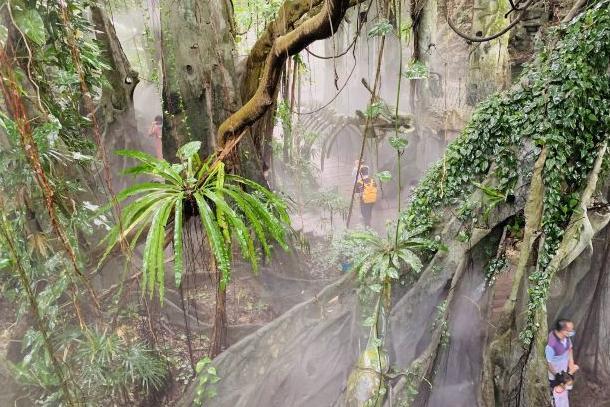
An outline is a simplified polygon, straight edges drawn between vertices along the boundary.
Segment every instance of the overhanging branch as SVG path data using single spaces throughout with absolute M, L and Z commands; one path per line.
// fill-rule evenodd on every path
M 354 0 L 326 0 L 318 13 L 291 31 L 276 38 L 272 43 L 271 48 L 266 58 L 258 86 L 255 93 L 243 106 L 220 125 L 217 137 L 217 145 L 223 149 L 230 139 L 238 136 L 251 125 L 261 118 L 273 103 L 275 91 L 280 78 L 282 68 L 287 58 L 296 54 L 315 41 L 330 37 L 338 28 L 348 8 L 354 4 Z

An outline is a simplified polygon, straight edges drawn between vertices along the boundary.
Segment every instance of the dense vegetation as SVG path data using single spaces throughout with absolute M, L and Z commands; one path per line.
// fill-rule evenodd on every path
M 133 120 L 133 90 L 140 78 L 130 66 L 107 15 L 113 7 L 86 1 L 9 0 L 0 3 L 0 287 L 6 306 L 16 311 L 13 343 L 7 347 L 8 373 L 30 402 L 42 405 L 160 405 L 173 397 L 171 381 L 194 387 L 194 397 L 184 402 L 200 405 L 215 398 L 215 384 L 221 381 L 212 360 L 227 346 L 227 288 L 236 265 L 257 272 L 280 248 L 307 259 L 308 243 L 290 225 L 298 214 L 303 229 L 303 211 L 328 211 L 332 228 L 318 263 L 348 264 L 357 281 L 368 340 L 343 387 L 347 404 L 381 406 L 390 394 L 409 406 L 433 376 L 438 353 L 448 342 L 452 298 L 463 272 L 438 269 L 462 255 L 498 226 L 521 244 L 513 292 L 526 286 L 524 323 L 520 323 L 513 304 L 489 345 L 490 353 L 509 350 L 523 373 L 542 360 L 540 348 L 546 332 L 546 304 L 555 274 L 578 256 L 597 232 L 587 214 L 606 183 L 610 121 L 610 3 L 597 2 L 572 20 L 550 30 L 543 38 L 544 45 L 515 84 L 479 103 L 463 131 L 421 181 L 403 211 L 401 170 L 411 123 L 400 123 L 399 107 L 402 80 L 414 88 L 431 73 L 417 55 L 403 67 L 403 42 L 420 39 L 418 6 L 412 9 L 410 23 L 403 22 L 402 1 L 380 1 L 366 39 L 379 43 L 375 80 L 362 120 L 361 160 L 367 140 L 378 149 L 383 137 L 373 136 L 376 120 L 391 121 L 389 143 L 398 171 L 373 174 L 382 185 L 395 177 L 398 188 L 395 219 L 387 223 L 385 237 L 371 230 L 351 230 L 333 237 L 336 213 L 352 217 L 356 184 L 349 200 L 334 189 L 317 185 L 316 154 L 337 134 L 309 130 L 298 113 L 302 78 L 309 68 L 302 55 L 312 42 L 335 35 L 349 8 L 357 7 L 356 42 L 374 2 L 340 0 L 235 2 L 234 11 L 213 9 L 228 20 L 213 29 L 231 38 L 215 56 L 221 58 L 253 42 L 242 79 L 235 72 L 235 64 L 223 66 L 220 83 L 205 83 L 218 92 L 201 116 L 193 114 L 208 94 L 193 97 L 187 91 L 196 81 L 191 75 L 213 78 L 219 65 L 184 66 L 186 74 L 178 75 L 185 57 L 178 49 L 166 50 L 161 79 L 156 66 L 145 70 L 163 94 L 163 159 L 127 147 L 130 135 L 118 125 Z M 394 292 L 414 289 L 443 275 L 451 288 L 436 305 L 430 343 L 408 366 L 391 367 L 386 346 Z M 210 278 L 214 298 L 206 298 L 215 310 L 205 351 L 193 350 L 184 295 L 185 279 L 197 269 Z M 174 334 L 153 325 L 162 320 L 159 312 L 172 288 L 179 290 L 186 330 L 187 356 L 158 338 Z M 401 54 L 395 107 L 379 97 L 384 43 L 392 35 Z M 509 264 L 504 250 L 491 257 L 485 271 L 489 287 Z M 265 180 L 266 150 L 285 176 L 275 181 L 281 192 L 271 190 Z M 514 370 L 496 361 L 496 392 L 503 377 L 511 386 Z M 124 146 L 115 152 L 128 164 L 121 175 L 114 174 L 117 159 L 107 149 Z M 129 187 L 116 192 L 116 177 L 131 177 Z M 517 350 L 507 345 L 516 329 L 521 345 Z M 279 142 L 273 135 L 274 126 L 283 133 Z M 154 48 L 148 44 L 148 59 L 155 59 Z M 508 207 L 511 214 L 501 219 L 498 213 Z M 532 259 L 534 272 L 524 271 Z M 168 13 L 168 2 L 163 2 L 161 12 Z M 456 219 L 459 226 L 446 232 Z

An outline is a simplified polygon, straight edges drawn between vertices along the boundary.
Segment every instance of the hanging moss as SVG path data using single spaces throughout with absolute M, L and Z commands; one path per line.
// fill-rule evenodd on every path
M 548 266 L 560 243 L 569 220 L 580 201 L 580 193 L 584 188 L 601 144 L 607 139 L 610 126 L 610 79 L 607 71 L 610 58 L 610 11 L 608 2 L 602 2 L 569 24 L 558 27 L 549 34 L 548 45 L 524 71 L 519 82 L 509 90 L 494 95 L 480 105 L 458 139 L 449 146 L 443 159 L 433 166 L 414 193 L 410 207 L 402 216 L 406 229 L 424 225 L 431 229 L 441 217 L 441 209 L 460 206 L 474 189 L 476 183 L 491 174 L 496 183 L 495 188 L 508 197 L 512 195 L 520 173 L 526 179 L 531 176 L 531 168 L 518 168 L 525 147 L 532 145 L 531 152 L 537 156 L 542 146 L 547 146 L 548 153 L 543 172 L 544 194 L 541 230 L 544 237 L 544 243 L 538 257 L 537 271 L 530 276 L 528 318 L 528 324 L 521 337 L 526 344 L 532 340 L 535 311 L 545 302 L 553 272 Z

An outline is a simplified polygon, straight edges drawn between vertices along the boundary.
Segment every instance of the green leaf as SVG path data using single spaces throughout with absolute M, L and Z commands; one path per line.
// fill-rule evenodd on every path
M 122 221 L 113 227 L 106 237 L 99 243 L 103 244 L 106 243 L 107 247 L 98 264 L 99 267 L 116 244 L 122 239 L 126 238 L 127 235 L 142 222 L 144 227 L 151 221 L 147 218 L 155 213 L 157 208 L 162 205 L 167 197 L 161 197 L 153 194 L 133 202 L 123 209 L 122 214 Z M 132 245 L 137 241 L 135 236 Z
M 176 287 L 180 287 L 182 276 L 184 271 L 183 256 L 183 241 L 182 237 L 183 229 L 183 204 L 184 194 L 182 193 L 176 197 L 174 219 L 174 234 L 173 238 L 174 246 L 174 274 Z
M 251 188 L 255 191 L 260 193 L 264 196 L 266 200 L 273 208 L 280 221 L 288 226 L 290 223 L 290 218 L 288 214 L 288 207 L 284 201 L 277 195 L 266 188 L 255 182 L 251 180 L 244 178 L 236 176 L 231 176 L 231 180 L 236 182 L 241 183 Z
M 19 143 L 20 135 L 15 122 L 7 116 L 2 112 L 0 110 L 0 125 L 6 132 L 11 142 L 16 144 Z
M 259 218 L 261 218 L 262 224 L 268 227 L 268 231 L 276 242 L 278 242 L 284 250 L 289 250 L 285 242 L 286 238 L 286 225 L 290 225 L 290 219 L 287 211 L 287 207 L 283 200 L 273 193 L 265 188 L 254 182 L 243 178 L 231 176 L 231 180 L 242 183 L 250 187 L 265 197 L 265 202 L 256 197 L 256 193 L 248 193 L 233 186 L 229 188 L 235 191 L 243 197 L 250 205 Z M 266 204 L 272 208 L 272 212 L 266 208 Z
M 8 267 L 10 264 L 11 266 L 11 260 L 7 258 L 0 258 L 0 269 L 2 269 Z
M 156 158 L 149 154 L 138 150 L 116 150 L 115 154 L 126 157 L 133 158 L 145 164 L 124 171 L 125 173 L 136 174 L 146 173 L 147 174 L 160 176 L 171 183 L 177 185 L 183 185 L 183 180 L 179 173 L 172 169 L 172 166 L 165 160 Z
M 131 175 L 150 174 L 154 169 L 154 167 L 148 164 L 143 164 L 135 166 L 124 169 L 121 171 L 121 175 Z
M 499 190 L 489 186 L 487 186 L 477 182 L 473 182 L 473 184 L 484 192 L 488 197 L 493 198 L 497 198 L 502 200 L 506 200 L 506 195 Z
M 143 286 L 147 286 L 148 291 L 151 297 L 153 297 L 155 285 L 158 285 L 160 301 L 163 302 L 164 284 L 164 247 L 165 227 L 173 202 L 169 200 L 162 205 L 160 205 L 154 216 L 148 233 L 143 256 Z
M 284 250 L 288 250 L 288 247 L 286 243 L 286 229 L 283 222 L 268 210 L 262 202 L 250 194 L 243 194 L 243 198 L 247 201 L 260 220 L 267 233 L 269 233 L 273 238 Z
M 369 316 L 371 317 L 366 318 L 362 325 L 366 327 L 371 327 L 375 324 L 376 320 L 377 319 L 373 316 Z
M 222 196 L 211 191 L 205 191 L 205 196 L 212 200 L 216 206 L 217 210 L 217 214 L 228 214 L 226 218 L 233 227 L 232 229 L 237 240 L 240 246 L 241 253 L 245 260 L 249 261 L 255 273 L 258 269 L 258 265 L 254 249 L 254 246 L 249 234 L 248 229 L 239 216 L 227 203 L 222 197 Z
M 19 10 L 15 12 L 15 23 L 24 34 L 33 42 L 40 46 L 44 45 L 46 41 L 46 34 L 43 20 L 39 13 L 33 9 L 27 9 L 25 10 Z
M 375 102 L 369 105 L 364 113 L 365 117 L 369 118 L 370 119 L 374 119 L 380 116 L 383 108 L 383 103 L 381 102 Z
M 398 279 L 399 277 L 398 270 L 397 272 L 398 265 L 394 264 L 394 267 L 390 267 L 388 268 L 386 273 L 388 277 L 394 279 Z M 396 261 L 394 257 L 392 259 L 393 263 L 397 263 L 397 259 Z
M 406 23 L 402 23 L 399 30 L 403 41 L 407 42 L 410 38 L 412 30 L 412 24 L 413 23 L 410 22 Z
M 398 255 L 403 262 L 410 267 L 417 273 L 421 272 L 423 265 L 420 259 L 416 254 L 411 251 L 406 249 L 401 249 L 403 250 L 398 251 Z
M 392 174 L 388 171 L 381 171 L 380 173 L 379 171 L 376 175 L 380 182 L 389 182 L 392 178 Z
M 153 216 L 150 228 L 147 235 L 143 256 L 142 274 L 143 276 L 142 282 L 143 292 L 148 291 L 152 298 L 156 277 L 156 263 L 158 259 L 156 249 L 158 246 L 156 240 L 159 234 L 160 224 L 160 219 L 163 213 L 164 206 L 160 205 L 156 210 Z
M 204 357 L 197 362 L 195 369 L 196 373 L 201 373 L 205 367 L 212 363 L 209 357 Z
M 424 79 L 428 78 L 429 73 L 427 68 L 425 64 L 420 61 L 414 60 L 406 67 L 403 73 L 404 77 L 411 80 Z
M 158 286 L 160 303 L 162 304 L 164 299 L 165 277 L 164 251 L 165 247 L 165 236 L 166 226 L 173 206 L 175 201 L 168 200 L 167 204 L 163 207 L 163 211 L 159 221 L 160 225 L 157 229 L 158 231 L 158 235 L 156 239 L 157 246 L 156 273 L 156 285 Z
M 221 290 L 225 288 L 227 283 L 226 279 L 230 272 L 230 253 L 225 241 L 220 230 L 213 212 L 204 198 L 200 193 L 195 193 L 194 196 L 196 200 L 202 224 L 206 232 L 211 253 L 212 253 L 216 261 L 216 266 L 222 277 L 220 282 Z
M 185 161 L 190 158 L 194 155 L 197 154 L 201 147 L 201 142 L 199 141 L 193 141 L 186 144 L 179 148 L 176 154 L 176 156 L 180 159 Z
M 457 238 L 457 240 L 463 243 L 468 241 L 470 238 L 470 237 L 469 233 L 463 230 L 461 230 L 458 234 L 456 238 Z
M 235 187 L 225 188 L 225 193 L 233 199 L 239 208 L 244 214 L 262 246 L 265 254 L 268 258 L 270 255 L 270 250 L 265 231 L 261 223 L 257 214 L 245 197 L 244 191 Z
M 408 141 L 404 138 L 394 136 L 390 138 L 389 142 L 390 144 L 395 150 L 400 151 L 404 150 L 408 144 Z
M 116 200 L 119 203 L 123 201 L 127 198 L 134 195 L 142 193 L 150 193 L 154 191 L 159 192 L 178 193 L 179 189 L 172 185 L 154 182 L 145 182 L 141 183 L 138 183 L 126 188 L 114 196 Z M 113 202 L 109 202 L 109 203 L 100 208 L 98 212 L 105 212 L 113 206 Z
M 381 19 L 369 30 L 368 35 L 369 38 L 380 36 L 384 36 L 391 31 L 393 27 L 387 19 Z
M 382 286 L 379 284 L 376 283 L 371 285 L 370 284 L 369 289 L 377 293 L 381 292 Z

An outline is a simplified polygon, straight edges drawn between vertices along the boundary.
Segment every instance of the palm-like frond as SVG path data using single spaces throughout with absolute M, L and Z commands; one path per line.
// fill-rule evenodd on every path
M 266 255 L 270 255 L 270 246 L 275 242 L 288 251 L 287 238 L 290 220 L 287 206 L 279 196 L 253 181 L 231 174 L 227 174 L 223 163 L 215 161 L 213 156 L 202 162 L 197 154 L 201 143 L 193 142 L 181 147 L 177 155 L 182 160 L 180 164 L 172 164 L 139 151 L 122 150 L 117 153 L 134 159 L 140 163 L 125 173 L 152 176 L 162 180 L 139 183 L 122 190 L 115 198 L 119 203 L 132 198 L 122 211 L 120 221 L 102 241 L 107 246 L 102 261 L 121 240 L 133 236 L 129 244 L 133 249 L 142 233 L 146 234 L 143 256 L 143 287 L 152 295 L 157 287 L 161 301 L 164 293 L 165 258 L 164 253 L 168 226 L 173 222 L 174 273 L 176 285 L 180 285 L 184 271 L 183 238 L 184 224 L 189 217 L 198 216 L 201 220 L 210 252 L 213 256 L 216 268 L 221 275 L 221 289 L 230 281 L 232 244 L 236 242 L 243 258 L 251 264 L 254 271 L 258 270 L 258 258 L 256 250 L 256 241 L 260 244 Z M 197 210 L 185 214 L 187 203 Z M 108 211 L 110 204 L 102 208 Z
M 354 231 L 346 234 L 341 243 L 342 249 L 353 256 L 352 261 L 353 268 L 361 281 L 365 281 L 372 290 L 380 289 L 380 284 L 385 281 L 398 279 L 401 272 L 409 271 L 416 274 L 420 273 L 423 267 L 422 262 L 418 254 L 430 248 L 439 246 L 436 242 L 423 237 L 417 237 L 424 232 L 426 228 L 420 228 L 402 232 L 396 240 L 395 226 L 389 226 L 387 238 L 383 238 L 373 231 Z

